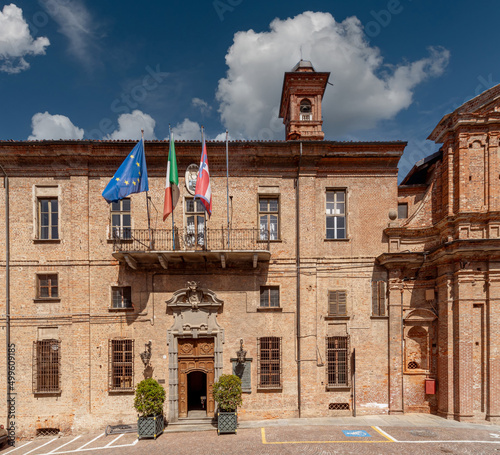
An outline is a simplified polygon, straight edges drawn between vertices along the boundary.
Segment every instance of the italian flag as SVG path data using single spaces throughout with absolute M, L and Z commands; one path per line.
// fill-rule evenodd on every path
M 171 134 L 169 145 L 170 143 L 168 162 L 166 176 L 166 182 L 164 206 L 163 221 L 172 213 L 177 203 L 179 198 L 178 175 L 174 141 L 173 140 L 173 134 Z

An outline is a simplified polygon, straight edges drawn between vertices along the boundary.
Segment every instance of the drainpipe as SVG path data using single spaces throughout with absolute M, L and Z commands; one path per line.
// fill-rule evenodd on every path
M 302 154 L 302 142 L 300 142 L 300 153 L 297 173 L 296 190 L 296 267 L 297 271 L 296 286 L 296 321 L 297 343 L 297 376 L 298 398 L 298 409 L 299 419 L 301 416 L 301 346 L 300 342 L 301 338 L 300 321 L 301 321 L 300 314 L 300 229 L 300 173 Z
M 0 164 L 0 168 L 4 175 L 5 200 L 6 240 L 5 250 L 6 252 L 6 373 L 7 371 L 6 378 L 9 378 L 9 357 L 10 335 L 10 236 L 9 213 L 9 184 L 8 177 L 3 167 Z M 10 413 L 10 402 L 11 398 L 10 387 L 7 381 L 7 401 L 6 405 L 7 409 L 7 419 Z

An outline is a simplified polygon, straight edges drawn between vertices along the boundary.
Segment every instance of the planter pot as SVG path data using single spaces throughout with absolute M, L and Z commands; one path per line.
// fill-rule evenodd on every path
M 237 433 L 237 412 L 233 412 L 219 411 L 218 414 L 218 434 L 225 433 Z
M 164 421 L 162 415 L 155 416 L 143 417 L 138 417 L 138 439 L 147 438 L 156 438 L 163 433 L 164 427 Z

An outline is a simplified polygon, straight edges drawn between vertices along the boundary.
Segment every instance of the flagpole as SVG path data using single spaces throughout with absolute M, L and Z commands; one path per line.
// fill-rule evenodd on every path
M 172 231 L 173 247 L 174 252 L 175 250 L 175 230 L 174 215 L 174 211 L 172 208 L 172 214 L 171 212 L 172 218 Z M 173 133 L 172 135 L 170 124 L 169 125 L 169 160 L 170 158 L 170 154 L 171 142 L 173 139 Z M 169 174 L 168 179 L 170 179 L 170 175 Z
M 227 247 L 229 250 L 230 242 L 230 232 L 229 211 L 229 182 L 228 161 L 228 132 L 226 129 L 226 180 L 227 206 Z
M 153 245 L 153 241 L 151 233 L 150 219 L 149 200 L 148 191 L 146 191 L 146 206 L 147 210 L 148 226 L 148 231 L 150 243 L 150 250 L 152 249 Z M 145 130 L 141 129 L 141 139 L 143 143 L 144 152 L 144 156 L 145 156 L 144 137 L 144 131 Z

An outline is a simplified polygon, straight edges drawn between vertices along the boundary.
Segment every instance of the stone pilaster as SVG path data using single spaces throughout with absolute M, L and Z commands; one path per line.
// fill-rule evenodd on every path
M 389 326 L 389 414 L 401 414 L 404 412 L 403 405 L 403 386 L 402 382 L 403 378 L 402 351 L 402 295 L 403 290 L 400 280 L 400 270 L 391 270 L 389 274 L 389 293 L 388 304 Z
M 437 280 L 438 310 L 438 357 L 437 361 L 438 377 L 437 385 L 438 387 L 438 414 L 446 418 L 453 418 L 454 414 L 454 401 L 453 396 L 454 392 L 453 357 L 454 349 L 453 336 L 453 300 L 452 296 L 453 276 L 450 269 L 439 275 Z
M 493 262 L 489 264 L 489 273 L 487 303 L 487 359 L 488 357 L 487 376 L 488 380 L 487 387 L 487 420 L 497 424 L 500 423 L 500 262 Z

